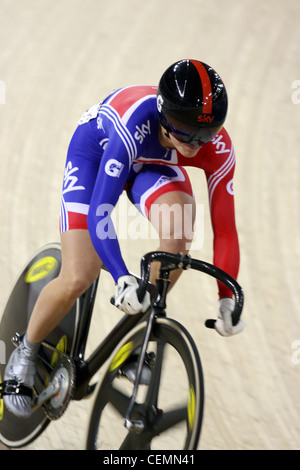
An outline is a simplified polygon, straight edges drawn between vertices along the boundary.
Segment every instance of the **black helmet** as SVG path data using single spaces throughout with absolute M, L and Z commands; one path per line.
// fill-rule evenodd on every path
M 172 65 L 165 71 L 160 80 L 157 93 L 157 105 L 160 123 L 168 132 L 177 134 L 174 130 L 182 129 L 178 134 L 190 134 L 190 139 L 179 139 L 186 142 L 196 140 L 200 140 L 205 143 L 211 140 L 221 128 L 226 118 L 228 104 L 226 88 L 219 75 L 211 67 L 204 63 L 196 60 L 180 60 Z

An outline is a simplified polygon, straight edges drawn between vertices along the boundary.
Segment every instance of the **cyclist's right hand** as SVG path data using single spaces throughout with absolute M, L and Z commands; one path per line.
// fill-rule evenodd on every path
M 147 291 L 142 302 L 139 302 L 137 295 L 137 289 L 140 287 L 135 277 L 131 275 L 125 275 L 120 277 L 119 278 L 116 287 L 116 293 L 114 299 L 114 305 L 121 310 L 128 314 L 136 314 L 142 312 L 146 312 L 150 306 L 150 295 Z
M 239 333 L 243 330 L 245 325 L 244 321 L 240 318 L 238 324 L 233 327 L 232 320 L 232 313 L 234 310 L 234 306 L 235 304 L 233 299 L 229 298 L 221 298 L 219 302 L 219 313 L 218 318 L 215 323 L 214 327 L 218 333 L 222 336 L 231 336 Z

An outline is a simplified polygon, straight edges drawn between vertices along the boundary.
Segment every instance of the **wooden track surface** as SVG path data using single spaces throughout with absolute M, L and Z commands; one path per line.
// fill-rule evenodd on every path
M 156 84 L 166 67 L 180 58 L 196 58 L 211 64 L 221 75 L 227 85 L 230 107 L 226 126 L 234 142 L 237 159 L 235 184 L 237 221 L 241 248 L 241 266 L 239 279 L 246 296 L 244 315 L 247 326 L 242 335 L 225 339 L 204 327 L 205 318 L 217 315 L 217 295 L 215 282 L 191 272 L 182 277 L 169 299 L 169 312 L 190 329 L 201 353 L 205 376 L 206 392 L 205 418 L 199 449 L 300 449 L 300 356 L 298 352 L 300 340 L 299 282 L 300 246 L 299 189 L 300 95 L 294 87 L 300 79 L 300 59 L 299 0 L 278 1 L 244 0 L 191 0 L 184 2 L 177 0 L 126 1 L 80 0 L 0 0 L 0 150 L 1 154 L 0 191 L 1 196 L 0 257 L 1 262 L 0 307 L 2 311 L 13 282 L 26 261 L 39 246 L 58 239 L 58 217 L 63 170 L 67 146 L 81 113 L 117 87 L 137 83 Z M 92 402 L 88 400 L 80 403 L 72 403 L 61 420 L 53 423 L 28 449 L 82 449 L 87 418 Z M 115 287 L 107 278 L 98 299 L 90 348 L 119 319 L 119 312 L 106 304 Z M 211 261 L 211 229 L 208 212 L 206 183 L 201 172 L 190 171 L 198 204 L 204 204 L 204 244 L 192 251 L 192 256 Z M 138 271 L 140 254 L 156 248 L 156 241 L 123 239 L 120 244 L 131 271 Z

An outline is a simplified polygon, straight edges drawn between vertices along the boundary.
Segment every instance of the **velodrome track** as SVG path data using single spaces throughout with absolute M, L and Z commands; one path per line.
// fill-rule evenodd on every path
M 206 395 L 205 418 L 199 449 L 251 450 L 300 449 L 300 307 L 300 235 L 299 199 L 300 95 L 297 90 L 300 84 L 300 57 L 299 1 L 257 0 L 188 0 L 153 0 L 149 2 L 113 0 L 59 0 L 0 0 L 0 148 L 1 156 L 0 189 L 1 198 L 0 253 L 1 266 L 0 311 L 4 308 L 10 289 L 25 262 L 39 246 L 58 239 L 58 217 L 63 170 L 67 146 L 81 113 L 117 87 L 138 83 L 155 84 L 167 66 L 180 58 L 197 58 L 212 65 L 221 75 L 227 86 L 230 102 L 227 128 L 234 142 L 237 160 L 235 183 L 236 213 L 241 249 L 241 265 L 239 277 L 246 298 L 244 316 L 247 326 L 242 335 L 225 339 L 204 327 L 205 318 L 217 316 L 217 296 L 215 282 L 191 272 L 182 277 L 169 299 L 169 312 L 190 329 L 200 350 L 205 375 Z M 86 420 L 92 402 L 87 400 L 80 403 L 72 403 L 61 420 L 53 423 L 28 449 L 83 449 Z M 115 289 L 108 278 L 103 285 L 97 304 L 90 343 L 92 347 L 119 318 L 119 313 L 107 302 Z M 206 181 L 200 172 L 190 171 L 198 204 L 204 204 L 204 235 L 191 255 L 211 262 L 211 229 L 208 211 Z M 121 240 L 122 250 L 131 270 L 138 271 L 140 254 L 156 248 L 155 239 L 133 240 L 129 237 Z

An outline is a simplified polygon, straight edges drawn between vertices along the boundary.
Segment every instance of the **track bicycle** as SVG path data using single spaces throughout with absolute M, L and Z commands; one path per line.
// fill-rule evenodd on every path
M 197 449 L 202 423 L 204 403 L 204 381 L 200 358 L 194 341 L 184 326 L 166 315 L 166 301 L 170 272 L 175 269 L 194 269 L 205 273 L 221 281 L 231 289 L 235 297 L 234 324 L 238 322 L 243 306 L 243 292 L 239 284 L 223 271 L 208 263 L 180 254 L 176 255 L 164 252 L 151 252 L 142 257 L 138 295 L 142 299 L 147 288 L 151 295 L 152 303 L 148 312 L 135 315 L 125 315 L 87 358 L 85 352 L 99 278 L 92 285 L 76 302 L 70 312 L 44 341 L 41 345 L 37 361 L 37 371 L 32 399 L 33 412 L 29 418 L 18 418 L 6 409 L 1 397 L 0 402 L 0 441 L 10 448 L 24 447 L 38 437 L 52 421 L 61 417 L 71 400 L 80 400 L 90 395 L 95 394 L 86 441 L 86 449 L 114 449 L 127 450 L 150 449 Z M 6 346 L 7 358 L 20 343 L 27 326 L 33 308 L 39 294 L 45 285 L 58 275 L 61 265 L 61 251 L 59 243 L 52 243 L 41 248 L 30 261 L 20 275 L 10 296 L 0 323 L 0 339 Z M 0 397 L 5 393 L 27 393 L 29 389 L 18 384 L 1 383 Z M 155 287 L 149 281 L 151 262 L 160 262 L 160 275 Z M 92 383 L 95 374 L 108 360 L 108 366 L 102 380 L 97 383 Z M 0 383 L 4 377 L 5 364 L 0 364 Z M 208 320 L 205 325 L 212 328 L 215 320 Z

